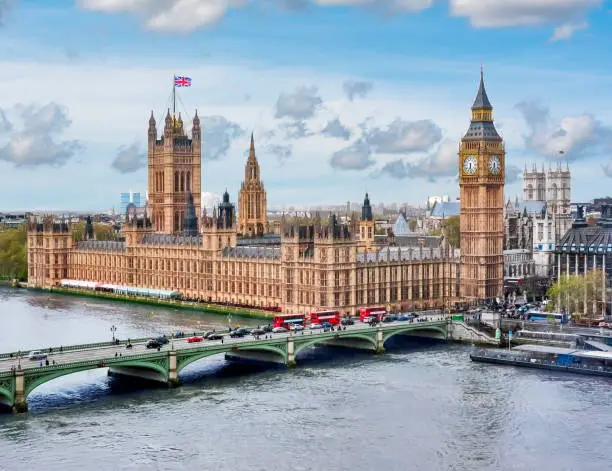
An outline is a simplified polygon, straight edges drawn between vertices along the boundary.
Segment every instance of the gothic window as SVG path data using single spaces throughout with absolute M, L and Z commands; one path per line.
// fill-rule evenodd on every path
M 189 172 L 187 172 L 186 179 L 186 191 L 189 192 L 191 191 L 191 173 Z
M 528 200 L 533 200 L 533 196 L 534 192 L 533 186 L 530 184 L 527 186 Z
M 179 214 L 180 213 L 176 212 L 174 214 L 174 231 L 178 231 L 179 229 Z
M 174 185 L 174 192 L 178 192 L 179 190 L 179 173 L 177 172 L 175 172 Z
M 180 191 L 183 192 L 185 191 L 185 177 L 184 172 L 181 172 L 180 175 Z
M 552 186 L 551 191 L 551 196 L 552 200 L 556 202 L 558 197 L 558 189 L 556 184 L 555 182 Z

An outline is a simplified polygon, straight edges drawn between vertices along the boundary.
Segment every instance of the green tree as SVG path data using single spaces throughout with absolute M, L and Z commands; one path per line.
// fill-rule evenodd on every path
M 18 279 L 22 281 L 27 280 L 27 256 L 26 249 L 27 229 L 25 224 L 19 228 L 15 229 L 8 229 L 0 232 L 0 279 Z
M 408 222 L 408 227 L 411 232 L 414 232 L 416 229 L 418 222 L 416 219 L 410 219 Z
M 460 216 L 452 216 L 444 220 L 443 226 L 445 234 L 450 245 L 455 248 L 460 248 Z
M 107 224 L 94 222 L 93 224 L 94 228 L 94 232 L 96 240 L 115 240 L 118 236 L 113 226 Z M 79 221 L 81 222 L 71 224 L 73 240 L 78 241 L 84 240 L 85 230 L 85 221 Z
M 561 276 L 549 289 L 547 293 L 549 298 L 548 311 L 560 311 L 571 313 L 573 318 L 591 324 L 601 317 L 601 305 L 604 295 L 604 289 L 605 275 L 602 269 L 588 271 L 582 275 L 577 275 Z

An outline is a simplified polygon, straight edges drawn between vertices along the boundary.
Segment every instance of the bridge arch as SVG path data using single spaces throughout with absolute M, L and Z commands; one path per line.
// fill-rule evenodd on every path
M 408 324 L 403 328 L 387 331 L 383 333 L 383 344 L 392 337 L 396 335 L 408 335 L 412 334 L 415 336 L 421 336 L 443 340 L 447 340 L 448 337 L 446 327 L 435 325 L 425 325 L 417 327 L 413 324 Z M 420 334 L 424 334 L 428 333 L 431 335 L 417 335 Z
M 177 353 L 177 375 L 188 365 L 201 359 L 211 356 L 224 353 L 232 353 L 265 352 L 273 354 L 279 362 L 285 363 L 286 359 L 286 347 L 282 348 L 272 345 L 247 345 L 240 347 L 236 344 L 232 345 L 230 344 L 223 348 L 213 349 L 204 349 L 197 351 L 184 350 Z
M 301 342 L 298 337 L 294 338 L 295 344 L 295 357 L 303 350 L 321 343 L 331 343 L 335 341 L 348 340 L 361 340 L 365 345 L 370 346 L 373 351 L 375 351 L 377 346 L 376 344 L 375 331 L 366 333 L 356 332 L 344 333 L 347 331 L 342 331 L 344 332 L 322 338 L 318 336 L 312 339 Z
M 0 379 L 0 405 L 11 407 L 13 406 L 14 390 L 15 385 L 13 376 L 7 376 Z
M 28 375 L 26 373 L 24 394 L 26 398 L 37 388 L 43 384 L 58 378 L 72 374 L 100 368 L 113 367 L 123 367 L 138 368 L 146 370 L 153 370 L 158 373 L 167 381 L 168 373 L 165 366 L 157 362 L 152 362 L 140 360 L 128 360 L 117 362 L 94 362 L 84 365 L 67 366 L 66 368 L 56 368 L 51 369 L 47 372 L 41 372 L 40 374 Z M 98 366 L 101 364 L 105 366 Z

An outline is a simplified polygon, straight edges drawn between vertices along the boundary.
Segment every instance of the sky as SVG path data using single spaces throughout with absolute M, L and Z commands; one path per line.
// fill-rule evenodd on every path
M 252 132 L 270 207 L 334 204 L 361 200 L 367 190 L 373 203 L 406 202 L 421 206 L 430 195 L 458 196 L 458 145 L 469 124 L 470 112 L 483 66 L 487 91 L 494 108 L 495 123 L 506 144 L 506 197 L 513 199 L 521 193 L 521 173 L 525 165 L 555 166 L 560 157 L 568 161 L 572 174 L 572 201 L 583 201 L 612 194 L 612 63 L 608 57 L 612 42 L 612 0 L 0 0 L 0 210 L 101 210 L 119 206 L 119 192 L 147 190 L 146 147 L 148 120 L 152 110 L 159 123 L 171 102 L 173 74 L 190 76 L 193 86 L 177 90 L 177 109 L 189 123 L 197 110 L 203 125 L 203 190 L 219 194 L 227 189 L 236 201 Z

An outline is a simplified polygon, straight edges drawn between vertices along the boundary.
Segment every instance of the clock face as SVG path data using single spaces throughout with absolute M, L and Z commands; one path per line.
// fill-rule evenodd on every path
M 478 166 L 477 160 L 475 156 L 470 156 L 466 157 L 463 163 L 463 172 L 469 175 L 472 175 L 476 173 Z
M 493 175 L 497 175 L 500 173 L 501 169 L 501 160 L 499 156 L 495 155 L 489 158 L 488 167 L 489 172 Z

